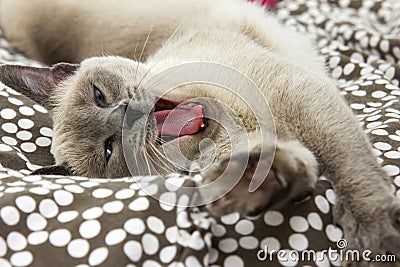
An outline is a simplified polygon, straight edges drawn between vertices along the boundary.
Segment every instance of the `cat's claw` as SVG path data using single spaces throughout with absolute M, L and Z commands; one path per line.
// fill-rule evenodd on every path
M 245 216 L 254 216 L 269 208 L 275 208 L 292 200 L 299 200 L 300 197 L 304 197 L 312 191 L 317 177 L 317 164 L 313 154 L 298 142 L 292 142 L 288 143 L 279 143 L 276 148 L 275 157 L 272 157 L 273 151 L 266 153 L 267 157 L 259 157 L 265 154 L 260 151 L 254 151 L 250 153 L 237 154 L 223 160 L 206 170 L 203 174 L 205 185 L 218 179 L 230 179 L 239 173 L 244 169 L 244 173 L 236 185 L 226 195 L 221 195 L 219 199 L 208 205 L 211 212 L 216 215 L 220 215 L 232 212 L 238 212 Z M 254 182 L 260 186 L 252 193 L 250 184 Z M 217 194 L 223 191 L 215 187 L 212 193 Z M 218 186 L 223 187 L 223 182 Z

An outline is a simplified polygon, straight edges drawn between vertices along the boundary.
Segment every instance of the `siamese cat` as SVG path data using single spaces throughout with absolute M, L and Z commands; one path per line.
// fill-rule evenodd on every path
M 0 5 L 0 21 L 3 32 L 10 43 L 30 57 L 54 66 L 46 68 L 6 65 L 0 66 L 0 79 L 3 83 L 28 96 L 50 110 L 54 125 L 52 150 L 57 166 L 43 168 L 37 173 L 51 173 L 81 175 L 92 177 L 120 177 L 132 175 L 124 159 L 122 130 L 125 112 L 131 108 L 128 103 L 132 99 L 137 103 L 133 124 L 141 122 L 145 107 L 152 106 L 155 92 L 150 88 L 141 91 L 141 85 L 162 71 L 180 64 L 194 62 L 214 62 L 237 70 L 251 79 L 268 102 L 272 117 L 260 123 L 274 123 L 276 130 L 276 148 L 274 157 L 264 157 L 259 124 L 254 115 L 237 96 L 230 94 L 215 86 L 196 84 L 183 85 L 165 95 L 157 102 L 147 121 L 145 134 L 136 134 L 131 140 L 134 148 L 146 154 L 159 165 L 166 164 L 162 148 L 177 141 L 186 158 L 193 160 L 200 156 L 199 146 L 204 138 L 210 138 L 216 145 L 214 163 L 203 172 L 205 183 L 211 183 L 224 173 L 234 174 L 244 161 L 242 152 L 231 155 L 232 147 L 226 132 L 219 124 L 204 120 L 203 115 L 212 110 L 228 118 L 239 117 L 248 133 L 250 156 L 241 179 L 230 192 L 210 205 L 211 211 L 217 215 L 238 210 L 242 215 L 255 215 L 267 208 L 271 208 L 302 197 L 313 188 L 319 170 L 323 171 L 333 184 L 337 197 L 334 213 L 335 220 L 343 229 L 350 248 L 369 249 L 376 253 L 390 252 L 400 257 L 400 202 L 393 196 L 388 176 L 377 162 L 367 138 L 352 112 L 325 71 L 324 63 L 306 37 L 282 27 L 274 17 L 255 4 L 240 0 L 87 0 L 83 1 L 71 0 L 1 0 Z M 179 124 L 179 115 L 196 119 L 200 123 L 190 123 L 189 130 L 183 134 L 175 131 L 173 123 Z M 253 175 L 262 180 L 261 185 L 252 193 L 248 188 Z M 161 120 L 163 112 L 171 114 L 176 109 L 176 118 L 169 124 Z M 160 123 L 172 138 L 168 140 L 160 140 Z M 190 101 L 199 97 L 205 97 L 219 101 Z M 222 106 L 221 101 L 233 109 L 227 112 Z M 169 165 L 160 171 L 177 171 Z M 185 100 L 188 105 L 179 107 Z M 261 169 L 254 169 L 258 162 Z

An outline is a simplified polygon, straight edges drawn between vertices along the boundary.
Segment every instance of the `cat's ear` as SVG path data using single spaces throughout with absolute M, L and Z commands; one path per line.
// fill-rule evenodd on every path
M 61 63 L 48 67 L 41 68 L 16 65 L 0 65 L 0 82 L 30 98 L 48 109 L 51 109 L 49 99 L 57 85 L 64 80 L 75 73 L 75 72 L 80 66 L 75 64 Z
M 49 166 L 38 169 L 32 172 L 31 175 L 57 175 L 68 176 L 72 176 L 74 175 L 72 170 L 68 166 L 60 165 L 52 165 L 54 166 Z

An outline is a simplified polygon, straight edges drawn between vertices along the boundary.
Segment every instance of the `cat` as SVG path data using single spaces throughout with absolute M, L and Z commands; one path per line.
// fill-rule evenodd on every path
M 392 194 L 388 176 L 377 162 L 367 138 L 354 115 L 336 88 L 335 82 L 326 73 L 324 62 L 308 39 L 281 26 L 274 17 L 255 4 L 239 0 L 152 0 L 148 1 L 134 0 L 113 1 L 105 0 L 72 1 L 68 0 L 1 0 L 0 5 L 0 22 L 3 31 L 10 43 L 30 57 L 54 66 L 41 68 L 7 65 L 0 66 L 0 81 L 26 95 L 49 109 L 53 117 L 54 131 L 52 149 L 57 165 L 42 169 L 38 173 L 56 173 L 97 177 L 120 177 L 135 174 L 126 162 L 123 151 L 124 113 L 131 111 L 134 115 L 129 124 L 138 126 L 143 120 L 148 123 L 144 132 L 134 133 L 129 138 L 133 148 L 153 159 L 162 174 L 177 169 L 165 163 L 165 156 L 160 148 L 179 142 L 183 155 L 192 161 L 202 156 L 199 148 L 204 137 L 213 140 L 215 145 L 213 164 L 203 171 L 204 184 L 212 183 L 221 176 L 223 181 L 243 169 L 240 181 L 229 193 L 208 206 L 215 215 L 236 211 L 244 215 L 255 215 L 268 208 L 278 207 L 289 201 L 303 198 L 313 187 L 320 171 L 326 174 L 332 183 L 337 196 L 334 212 L 335 221 L 343 228 L 344 236 L 352 248 L 367 249 L 377 253 L 389 252 L 400 256 L 400 203 Z M 261 124 L 274 124 L 276 131 L 276 149 L 265 148 L 260 126 L 251 110 L 236 96 L 227 94 L 217 86 L 197 84 L 186 84 L 167 94 L 155 104 L 155 110 L 145 119 L 146 110 L 154 104 L 157 87 L 141 90 L 141 86 L 164 71 L 184 63 L 213 62 L 241 72 L 254 82 L 268 102 L 273 117 L 266 117 Z M 200 123 L 190 126 L 191 133 L 161 145 L 157 144 L 159 132 L 157 125 L 163 112 L 170 114 L 173 107 L 180 116 L 193 117 Z M 241 119 L 248 133 L 248 150 L 232 154 L 232 145 L 226 131 L 217 124 L 204 120 L 203 115 L 211 110 L 235 130 L 237 117 Z M 248 190 L 253 178 L 260 181 L 254 193 Z M 204 96 L 215 101 L 190 101 Z M 128 102 L 132 97 L 136 105 L 133 109 Z M 246 94 L 247 88 L 241 88 L 238 93 Z M 167 130 L 173 128 L 173 122 L 165 126 Z M 178 105 L 188 100 L 184 108 Z M 235 137 L 238 144 L 243 139 Z M 226 109 L 224 103 L 233 110 Z

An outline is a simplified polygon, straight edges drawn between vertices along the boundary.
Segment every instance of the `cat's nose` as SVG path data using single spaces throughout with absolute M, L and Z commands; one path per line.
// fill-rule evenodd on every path
M 128 103 L 125 108 L 125 123 L 127 124 L 128 128 L 132 128 L 135 122 L 145 115 L 142 111 L 132 108 Z

